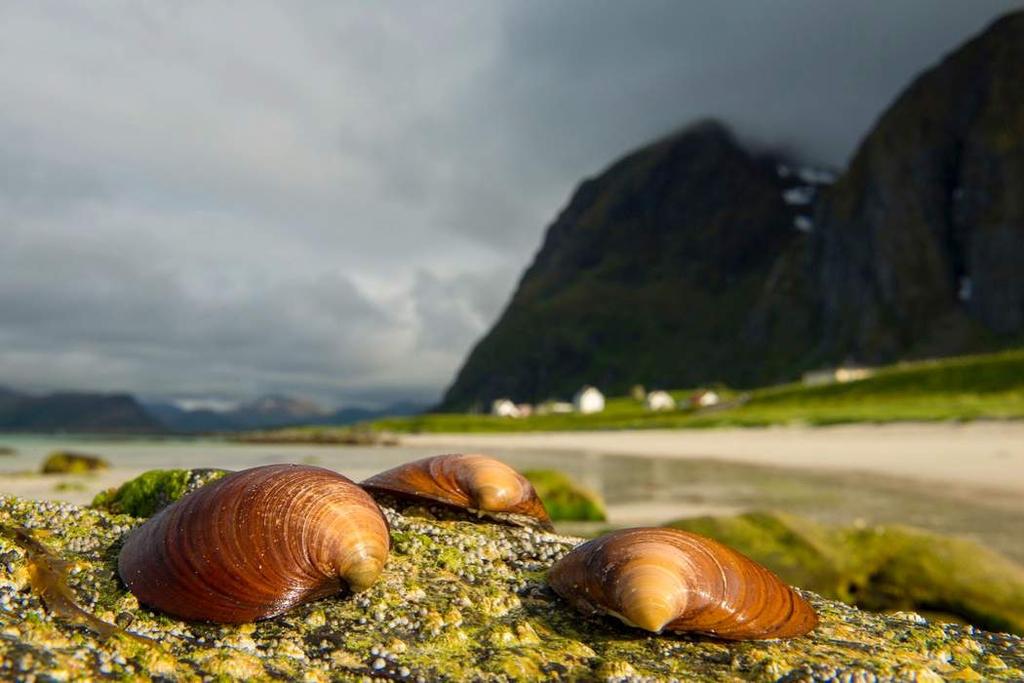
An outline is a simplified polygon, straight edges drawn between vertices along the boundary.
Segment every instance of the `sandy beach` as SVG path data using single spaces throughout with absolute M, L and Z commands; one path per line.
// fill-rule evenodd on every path
M 402 436 L 403 445 L 434 448 L 440 451 L 566 451 L 610 455 L 719 460 L 729 462 L 820 470 L 862 472 L 997 491 L 1012 494 L 1024 494 L 1024 422 L 974 422 L 970 423 L 900 423 L 884 425 L 847 425 L 828 427 L 784 427 L 728 429 L 478 434 L 426 434 Z
M 858 520 L 880 523 L 899 523 L 972 537 L 1024 562 L 1024 543 L 1019 532 L 1024 522 L 1024 422 L 982 422 L 965 424 L 907 424 L 749 429 L 406 435 L 399 447 L 373 448 L 308 445 L 237 444 L 209 441 L 94 440 L 58 437 L 33 437 L 12 441 L 19 454 L 0 459 L 0 493 L 86 504 L 96 493 L 154 467 L 220 467 L 236 469 L 274 462 L 303 462 L 325 466 L 359 480 L 393 465 L 440 452 L 479 451 L 491 453 L 520 469 L 551 468 L 560 470 L 605 498 L 610 526 L 651 525 L 682 517 L 737 514 L 749 510 L 777 509 L 824 522 L 847 523 Z M 47 453 L 62 448 L 99 453 L 110 461 L 111 469 L 88 475 L 38 475 L 38 467 Z M 589 526 L 565 524 L 562 531 L 577 533 L 592 531 Z

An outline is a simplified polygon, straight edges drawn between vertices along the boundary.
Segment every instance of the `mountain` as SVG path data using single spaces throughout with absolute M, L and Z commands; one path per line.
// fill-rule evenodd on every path
M 110 433 L 157 433 L 165 431 L 163 425 L 149 415 L 133 397 L 126 394 L 60 393 L 43 396 L 31 396 L 3 390 L 0 394 L 0 431 Z
M 241 431 L 303 425 L 344 425 L 384 416 L 412 414 L 423 410 L 423 406 L 400 402 L 382 409 L 353 408 L 341 408 L 334 411 L 327 411 L 311 401 L 278 395 L 268 395 L 228 410 L 196 409 L 185 409 L 175 404 L 166 402 L 149 402 L 145 404 L 146 410 L 173 431 L 188 433 Z
M 869 362 L 887 361 L 907 355 L 940 355 L 972 350 L 1024 333 L 1024 76 L 1024 11 L 1005 16 L 912 83 L 886 111 L 858 149 L 847 172 L 823 198 L 818 211 L 814 250 L 824 346 L 829 353 L 843 352 Z
M 241 405 L 230 413 L 234 421 L 243 429 L 274 427 L 316 422 L 327 414 L 319 405 L 307 400 L 279 395 L 268 395 Z
M 739 387 L 791 379 L 807 368 L 846 361 L 876 362 L 985 349 L 1020 342 L 1024 332 L 1024 203 L 1018 190 L 1024 183 L 1024 12 L 1008 15 L 916 80 L 886 111 L 858 149 L 847 171 L 833 184 L 831 174 L 775 154 L 745 149 L 722 124 L 707 120 L 626 156 L 595 178 L 583 182 L 546 233 L 544 242 L 496 324 L 473 348 L 438 409 L 464 411 L 504 395 L 520 401 L 569 396 L 585 382 L 621 394 L 631 385 L 678 387 L 722 381 Z
M 189 432 L 234 431 L 253 429 L 261 429 L 312 423 L 322 420 L 328 413 L 311 401 L 280 395 L 267 395 L 226 410 L 215 410 L 207 408 L 188 409 L 171 402 L 155 401 L 145 403 L 146 410 L 174 431 Z
M 496 326 L 476 345 L 444 400 L 443 408 L 460 410 L 501 395 L 529 401 L 569 395 L 586 382 L 618 393 L 637 382 L 655 386 L 687 386 L 713 378 L 735 383 L 754 383 L 779 376 L 776 368 L 751 361 L 768 347 L 785 356 L 785 367 L 797 362 L 795 328 L 775 326 L 765 319 L 772 304 L 757 305 L 772 286 L 794 315 L 810 309 L 807 303 L 771 278 L 780 259 L 806 248 L 812 201 L 830 174 L 799 166 L 776 155 L 746 151 L 720 122 L 704 121 L 619 160 L 597 177 L 583 182 L 547 232 L 544 243 Z
M 184 433 L 196 433 L 229 431 L 241 429 L 224 412 L 207 409 L 197 409 L 187 410 L 172 403 L 148 401 L 143 404 L 145 410 L 155 419 L 166 425 L 167 429 L 173 432 Z
M 412 415 L 424 412 L 428 406 L 406 401 L 400 401 L 380 409 L 358 408 L 360 407 L 342 408 L 337 410 L 324 420 L 323 424 L 340 426 L 352 424 L 363 421 L 387 417 L 392 417 Z

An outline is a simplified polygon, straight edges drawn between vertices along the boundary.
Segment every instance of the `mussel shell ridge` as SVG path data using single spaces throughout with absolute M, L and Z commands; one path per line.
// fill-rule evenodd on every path
M 391 544 L 387 523 L 372 497 L 344 476 L 326 469 L 299 465 L 273 465 L 235 472 L 192 493 L 157 514 L 130 534 L 119 555 L 118 570 L 121 578 L 141 603 L 185 619 L 237 623 L 273 617 L 297 605 L 347 588 L 356 591 L 365 589 L 380 575 Z

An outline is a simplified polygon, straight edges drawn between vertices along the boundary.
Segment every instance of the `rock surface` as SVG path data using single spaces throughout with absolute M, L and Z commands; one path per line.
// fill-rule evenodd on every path
M 993 335 L 1018 335 L 1024 331 L 1024 280 L 1020 269 L 1024 253 L 1024 120 L 1024 12 L 1008 14 L 913 82 L 884 114 L 857 151 L 846 174 L 825 193 L 817 214 L 814 247 L 825 347 L 869 361 L 888 360 L 909 353 L 934 355 L 966 351 Z
M 109 462 L 100 456 L 70 451 L 57 451 L 50 454 L 43 463 L 40 470 L 44 474 L 75 473 L 83 473 L 106 469 L 110 467 Z
M 104 619 L 158 641 L 156 646 L 117 635 L 102 642 L 91 631 L 50 614 L 30 587 L 25 551 L 11 539 L 0 535 L 0 679 L 101 677 L 182 679 L 405 680 L 755 680 L 759 681 L 870 680 L 1018 680 L 1024 676 L 1024 643 L 1018 637 L 954 625 L 931 624 L 915 614 L 876 615 L 808 594 L 823 622 L 810 636 L 788 641 L 726 643 L 694 635 L 644 635 L 607 618 L 585 618 L 570 611 L 543 583 L 545 570 L 580 540 L 492 524 L 388 511 L 395 547 L 381 581 L 356 597 L 341 595 L 306 605 L 274 620 L 239 626 L 181 622 L 141 607 L 116 578 L 116 556 L 125 535 L 143 519 L 86 508 L 6 497 L 0 500 L 0 524 L 31 528 L 34 536 L 71 563 L 69 581 L 82 606 Z

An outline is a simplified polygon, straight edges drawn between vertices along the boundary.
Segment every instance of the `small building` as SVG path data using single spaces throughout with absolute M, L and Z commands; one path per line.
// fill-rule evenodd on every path
M 605 397 L 597 388 L 587 385 L 580 389 L 575 395 L 573 399 L 573 404 L 576 411 L 581 414 L 591 414 L 603 411 L 605 407 Z
M 803 373 L 802 381 L 805 386 L 818 386 L 836 383 L 844 383 L 861 380 L 870 377 L 874 373 L 873 369 L 866 367 L 847 365 L 834 368 Z
M 690 405 L 694 408 L 706 408 L 720 404 L 721 399 L 718 393 L 712 390 L 701 389 L 695 392 L 690 398 Z
M 500 417 L 516 418 L 521 417 L 521 413 L 518 407 L 514 402 L 507 398 L 500 398 L 493 401 L 491 409 L 491 414 Z
M 660 390 L 648 392 L 645 399 L 645 404 L 647 409 L 653 411 L 667 411 L 676 409 L 676 402 L 668 392 Z
M 839 383 L 845 383 L 865 379 L 871 376 L 874 372 L 869 368 L 863 367 L 844 366 L 835 370 L 835 380 Z
M 534 412 L 534 405 L 526 403 L 518 404 L 517 403 L 516 407 L 519 413 L 519 417 L 530 417 Z

